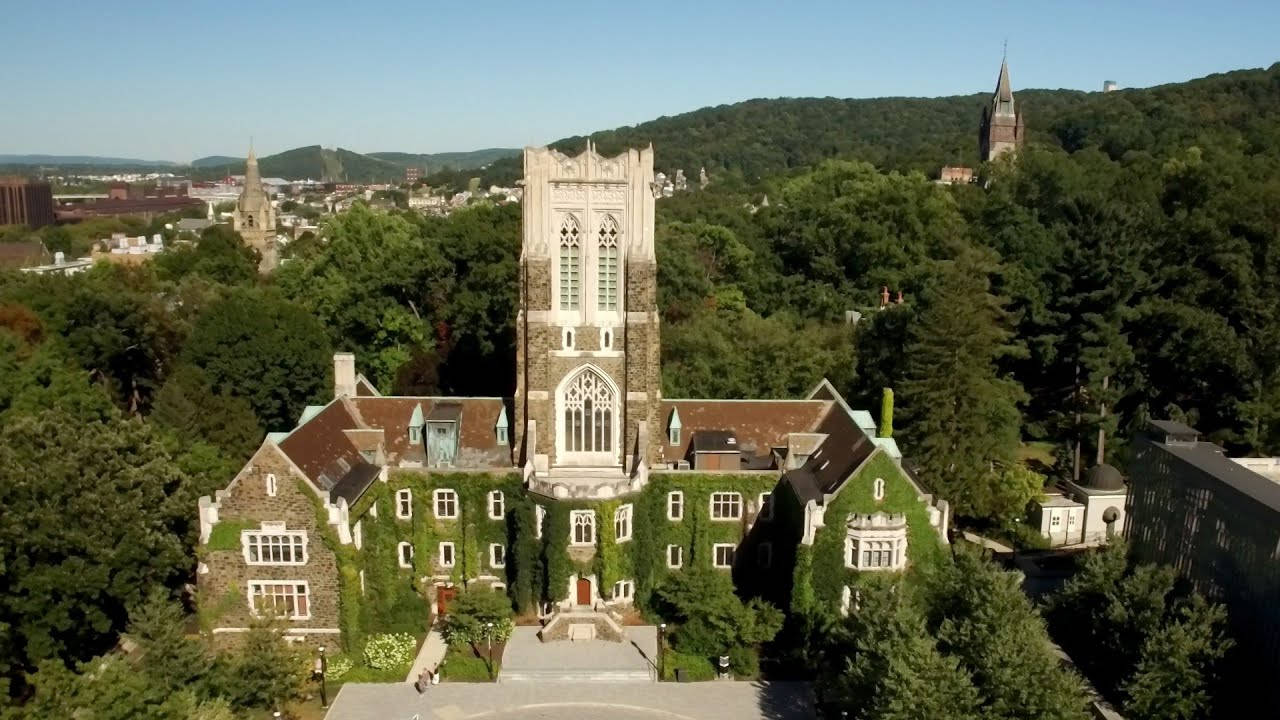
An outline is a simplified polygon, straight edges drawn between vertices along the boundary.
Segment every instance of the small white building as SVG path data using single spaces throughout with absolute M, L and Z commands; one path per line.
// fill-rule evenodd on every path
M 1035 502 L 1040 534 L 1049 540 L 1051 546 L 1101 544 L 1111 537 L 1123 535 L 1127 486 L 1121 473 L 1114 467 L 1105 463 L 1089 469 L 1081 483 L 1067 482 L 1063 491 L 1046 494 Z

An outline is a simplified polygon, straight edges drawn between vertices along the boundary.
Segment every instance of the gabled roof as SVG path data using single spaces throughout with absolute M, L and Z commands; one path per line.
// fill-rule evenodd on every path
M 666 430 L 673 415 L 678 417 L 682 431 L 677 445 L 670 444 L 670 436 L 665 431 L 662 447 L 664 460 L 668 462 L 686 458 L 694 437 L 701 432 L 710 431 L 730 432 L 736 437 L 738 448 L 747 455 L 768 456 L 774 447 L 786 447 L 788 434 L 795 432 L 810 432 L 830 406 L 830 402 L 823 400 L 745 400 L 663 399 L 659 415 Z

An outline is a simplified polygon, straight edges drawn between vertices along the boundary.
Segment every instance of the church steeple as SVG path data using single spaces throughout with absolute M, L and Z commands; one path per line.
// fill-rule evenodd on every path
M 1003 57 L 995 90 L 988 105 L 984 108 L 979 132 L 980 158 L 983 162 L 987 162 L 1006 152 L 1016 151 L 1024 143 L 1025 135 L 1022 115 L 1015 102 L 1010 80 L 1007 60 Z
M 239 233 L 244 241 L 259 252 L 261 256 L 259 271 L 268 274 L 277 264 L 277 251 L 275 239 L 276 227 L 274 208 L 261 180 L 258 162 L 251 142 L 246 161 L 244 186 L 238 199 L 233 221 L 233 229 Z

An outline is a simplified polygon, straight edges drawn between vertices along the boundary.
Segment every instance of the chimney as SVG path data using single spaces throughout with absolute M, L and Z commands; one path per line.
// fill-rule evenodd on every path
M 65 262 L 65 256 L 63 251 L 55 251 L 55 265 L 63 265 Z
M 335 353 L 333 357 L 334 367 L 334 390 L 335 398 L 343 396 L 354 397 L 356 393 L 355 357 L 353 353 Z

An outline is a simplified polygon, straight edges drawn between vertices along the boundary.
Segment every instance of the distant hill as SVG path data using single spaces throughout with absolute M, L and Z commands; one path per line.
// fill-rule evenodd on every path
M 515 148 L 486 148 L 478 150 L 463 152 L 450 152 L 427 154 L 418 154 L 398 152 L 380 152 L 368 153 L 369 157 L 393 163 L 402 168 L 425 166 L 430 173 L 445 169 L 462 170 L 470 170 L 484 167 L 500 159 L 518 156 L 521 151 Z
M 313 145 L 259 158 L 260 173 L 265 177 L 279 177 L 291 180 L 311 179 L 329 182 L 384 182 L 397 180 L 403 176 L 403 168 L 395 164 L 341 148 L 335 150 Z M 192 161 L 192 176 L 198 179 L 210 179 L 244 173 L 244 159 L 221 156 L 213 156 Z
M 864 160 L 886 169 L 934 173 L 945 164 L 976 165 L 980 111 L 992 90 L 975 94 L 934 98 L 897 97 L 866 99 L 810 98 L 757 99 L 702 109 L 589 135 L 602 153 L 613 154 L 628 148 L 654 144 L 657 168 L 670 174 L 681 168 L 692 182 L 704 165 L 713 175 L 727 171 L 752 179 L 784 173 L 835 157 Z M 1015 96 L 1025 117 L 1030 140 L 1074 150 L 1095 145 L 1117 159 L 1128 151 L 1153 152 L 1176 143 L 1205 142 L 1209 137 L 1247 145 L 1274 142 L 1280 131 L 1280 62 L 1267 69 L 1240 70 L 1167 85 L 1109 93 L 1017 88 L 1017 67 L 1012 67 Z M 509 183 L 521 175 L 519 156 L 496 160 L 483 174 L 485 183 Z M 576 135 L 551 144 L 565 153 L 580 153 L 588 137 Z
M 168 161 L 148 160 L 84 155 L 0 154 L 0 165 L 69 166 L 151 167 L 176 167 L 180 164 Z

